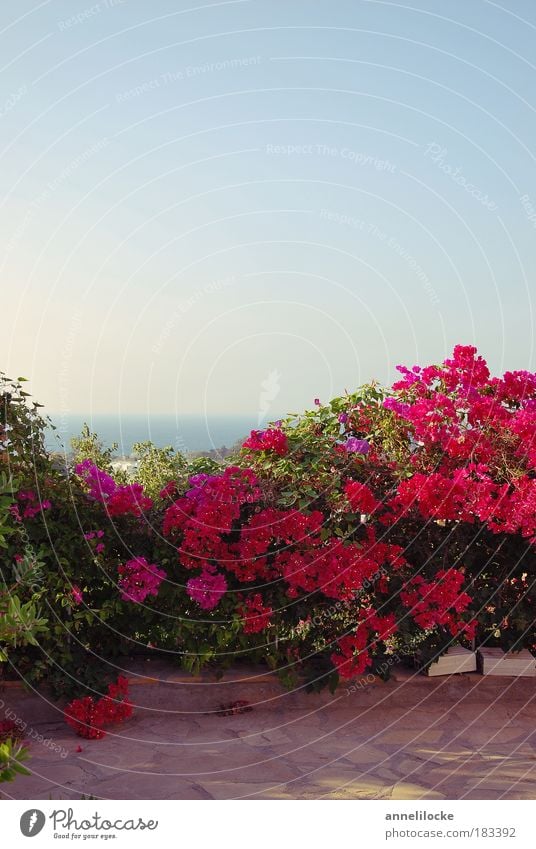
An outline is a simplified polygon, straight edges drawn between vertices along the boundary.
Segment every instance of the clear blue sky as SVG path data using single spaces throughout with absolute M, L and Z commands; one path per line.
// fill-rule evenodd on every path
M 0 369 L 29 377 L 33 393 L 53 412 L 252 412 L 267 403 L 271 411 L 298 410 L 372 378 L 392 381 L 396 364 L 442 360 L 456 342 L 476 344 L 495 370 L 535 367 L 532 300 L 536 246 L 536 4 L 527 0 L 505 2 L 417 0 L 411 3 L 360 0 L 236 0 L 221 3 L 117 0 L 3 0 L 0 12 L 0 220 L 3 306 Z

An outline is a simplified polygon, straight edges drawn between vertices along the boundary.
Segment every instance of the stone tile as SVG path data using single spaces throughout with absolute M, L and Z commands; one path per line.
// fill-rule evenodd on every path
M 291 749 L 295 744 L 290 734 L 292 734 L 276 728 L 254 733 L 250 731 L 238 731 L 238 737 L 248 745 L 256 747 L 269 747 L 282 745 Z
M 430 799 L 440 799 L 447 798 L 444 794 L 440 792 L 419 784 L 402 781 L 394 785 L 391 795 L 392 800 L 407 800 Z
M 442 731 L 439 729 L 425 729 L 417 727 L 410 728 L 401 726 L 395 727 L 379 735 L 375 741 L 377 745 L 384 746 L 386 745 L 403 747 L 407 746 L 414 747 L 427 743 L 438 743 L 442 737 Z
M 343 746 L 339 755 L 357 765 L 361 765 L 380 764 L 384 761 L 389 761 L 390 755 L 381 748 L 366 744 L 359 744 L 354 747 L 350 748 Z
M 98 790 L 100 797 L 107 799 L 125 799 L 125 790 L 128 786 L 128 799 L 201 798 L 197 795 L 187 795 L 193 791 L 191 782 L 180 778 L 167 776 L 150 776 L 138 773 L 120 773 L 112 778 L 99 783 Z
M 200 786 L 211 795 L 213 799 L 221 799 L 225 800 L 251 798 L 259 798 L 266 795 L 269 798 L 281 798 L 277 796 L 272 797 L 272 792 L 281 792 L 281 788 L 286 788 L 285 782 L 268 781 L 258 782 L 246 781 L 243 779 L 235 781 L 203 781 L 198 782 L 198 786 Z
M 58 710 L 49 704 L 43 714 L 41 700 L 10 689 L 10 702 L 19 716 L 31 715 L 32 726 L 68 754 L 64 758 L 42 743 L 31 742 L 33 776 L 21 778 L 2 791 L 7 798 L 78 798 L 91 795 L 97 798 L 297 798 L 304 799 L 327 798 L 536 798 L 536 733 L 534 729 L 534 682 L 507 682 L 462 675 L 447 681 L 416 676 L 411 672 L 400 679 L 345 695 L 308 695 L 302 691 L 271 697 L 272 681 L 255 684 L 258 706 L 249 713 L 228 717 L 217 717 L 203 701 L 203 688 L 187 679 L 165 685 L 139 684 L 135 693 L 153 693 L 151 710 L 138 710 L 132 721 L 112 731 L 102 741 L 86 741 L 75 736 L 58 718 Z M 181 711 L 168 711 L 170 700 L 178 695 L 180 684 Z M 228 680 L 225 702 L 241 697 Z M 174 675 L 165 666 L 149 669 L 152 676 Z M 216 696 L 220 682 L 206 689 Z
M 321 790 L 321 797 L 331 799 L 367 799 L 388 798 L 390 794 L 392 783 L 374 775 L 361 775 L 355 771 L 346 771 L 342 769 L 337 769 L 325 777 L 315 779 L 315 783 Z

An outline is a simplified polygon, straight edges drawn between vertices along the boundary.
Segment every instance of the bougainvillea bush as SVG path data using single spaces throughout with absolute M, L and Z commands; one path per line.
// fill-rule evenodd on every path
M 318 508 L 326 518 L 326 546 L 336 537 L 347 545 L 371 546 L 378 562 L 385 557 L 372 587 L 367 581 L 359 591 L 356 618 L 365 615 L 365 622 L 337 641 L 339 648 L 331 657 L 341 675 L 379 665 L 383 650 L 405 654 L 411 646 L 427 661 L 455 640 L 492 643 L 505 649 L 536 648 L 535 624 L 536 462 L 536 375 L 525 371 L 509 372 L 499 379 L 491 377 L 486 364 L 472 346 L 458 346 L 442 366 L 399 368 L 402 378 L 387 392 L 372 384 L 353 395 L 336 399 L 302 416 L 289 418 L 277 428 L 286 439 L 286 451 L 277 455 L 260 444 L 267 435 L 256 434 L 246 443 L 255 471 L 278 483 L 278 490 L 286 505 L 308 512 Z M 388 617 L 393 626 L 386 643 L 376 625 L 376 616 Z
M 152 481 L 148 471 L 170 467 L 155 456 L 144 470 L 144 484 L 117 478 L 95 456 L 81 457 L 68 469 L 56 468 L 39 443 L 38 460 L 22 461 L 23 445 L 5 462 L 17 467 L 17 489 L 5 562 L 10 566 L 33 553 L 41 564 L 50 631 L 44 639 L 13 656 L 13 663 L 28 674 L 51 674 L 64 682 L 83 681 L 102 672 L 111 657 L 142 651 L 176 660 L 194 672 L 207 663 L 220 668 L 243 661 L 266 663 L 290 682 L 296 674 L 317 685 L 389 669 L 395 659 L 417 655 L 424 664 L 454 641 L 467 645 L 489 643 L 508 649 L 535 648 L 536 442 L 536 375 L 519 370 L 495 379 L 473 347 L 460 346 L 439 366 L 400 368 L 401 378 L 389 391 L 373 384 L 324 404 L 316 398 L 314 409 L 251 433 L 231 462 L 202 471 L 174 461 L 177 479 Z

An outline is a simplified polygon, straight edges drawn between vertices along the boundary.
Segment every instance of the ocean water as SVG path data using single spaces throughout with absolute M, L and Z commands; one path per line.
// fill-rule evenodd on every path
M 207 417 L 196 415 L 141 415 L 127 414 L 123 415 L 103 414 L 86 415 L 78 414 L 50 415 L 50 417 L 57 430 L 48 429 L 46 435 L 46 445 L 50 451 L 70 450 L 70 437 L 79 435 L 85 422 L 107 447 L 117 441 L 117 455 L 130 455 L 135 442 L 150 440 L 158 447 L 170 445 L 177 451 L 185 452 L 194 451 L 204 451 L 225 446 L 229 448 L 238 440 L 246 437 L 252 429 L 265 426 L 265 422 L 258 423 L 257 416 L 213 416 Z

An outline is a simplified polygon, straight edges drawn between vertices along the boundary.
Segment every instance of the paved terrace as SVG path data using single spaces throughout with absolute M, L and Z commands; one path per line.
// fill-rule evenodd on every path
M 470 674 L 435 679 L 396 669 L 390 681 L 339 689 L 335 695 L 283 691 L 274 677 L 254 670 L 229 672 L 219 683 L 211 674 L 195 680 L 150 660 L 129 672 L 131 697 L 136 706 L 133 719 L 109 731 L 103 740 L 91 741 L 78 738 L 62 719 L 61 708 L 12 684 L 0 688 L 0 719 L 13 712 L 27 723 L 32 775 L 1 786 L 4 797 L 24 799 L 80 799 L 83 795 L 104 799 L 325 799 L 536 799 L 536 683 L 534 679 L 491 678 Z M 221 704 L 247 700 L 253 710 L 228 716 L 218 715 Z

